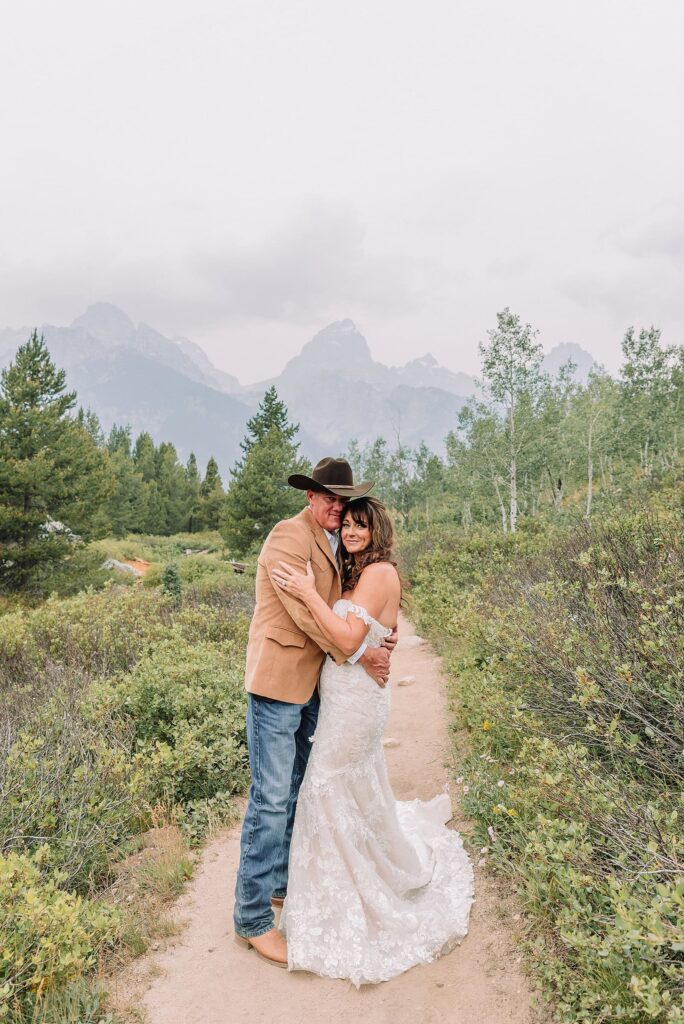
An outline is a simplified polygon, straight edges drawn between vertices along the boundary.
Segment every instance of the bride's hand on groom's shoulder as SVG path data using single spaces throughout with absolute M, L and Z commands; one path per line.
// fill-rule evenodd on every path
M 291 596 L 304 600 L 309 596 L 316 593 L 315 582 L 311 561 L 307 561 L 306 574 L 300 572 L 285 561 L 279 560 L 278 566 L 273 568 L 271 575 L 273 582 Z

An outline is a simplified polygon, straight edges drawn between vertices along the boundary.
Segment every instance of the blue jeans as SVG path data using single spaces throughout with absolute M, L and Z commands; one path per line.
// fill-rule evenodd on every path
M 236 933 L 247 938 L 256 937 L 270 930 L 274 925 L 271 896 L 285 896 L 287 885 L 289 850 L 299 789 L 305 772 L 318 715 L 319 698 L 317 690 L 306 704 L 292 704 L 248 694 L 247 733 L 252 781 L 250 786 L 248 806 L 242 828 L 240 861 L 235 892 L 234 923 Z

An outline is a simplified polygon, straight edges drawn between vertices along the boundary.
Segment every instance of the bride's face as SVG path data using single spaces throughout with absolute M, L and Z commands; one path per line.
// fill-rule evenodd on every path
M 372 538 L 372 532 L 366 521 L 361 524 L 356 522 L 350 513 L 346 512 L 344 516 L 341 528 L 341 538 L 345 548 L 349 554 L 354 554 L 359 553 L 365 550 L 370 546 Z

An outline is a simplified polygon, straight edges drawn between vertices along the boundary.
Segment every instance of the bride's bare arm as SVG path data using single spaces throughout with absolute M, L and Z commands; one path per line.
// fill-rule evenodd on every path
M 283 587 L 289 594 L 302 600 L 316 620 L 323 633 L 346 655 L 352 655 L 359 647 L 368 632 L 368 626 L 354 614 L 344 619 L 335 614 L 316 590 L 313 572 L 309 562 L 306 576 L 283 561 L 279 561 L 279 567 L 272 571 L 272 577 L 276 585 Z M 356 603 L 360 604 L 375 618 L 382 613 L 387 602 L 388 569 L 397 576 L 392 566 L 383 563 L 367 567 L 354 595 Z M 356 600 L 358 594 L 362 594 L 363 600 Z

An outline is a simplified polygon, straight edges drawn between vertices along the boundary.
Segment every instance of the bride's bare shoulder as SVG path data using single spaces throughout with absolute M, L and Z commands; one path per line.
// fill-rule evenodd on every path
M 400 586 L 399 576 L 395 566 L 389 562 L 374 562 L 364 568 L 359 579 L 359 586 L 362 582 L 367 585 L 378 585 L 386 587 L 395 583 Z

